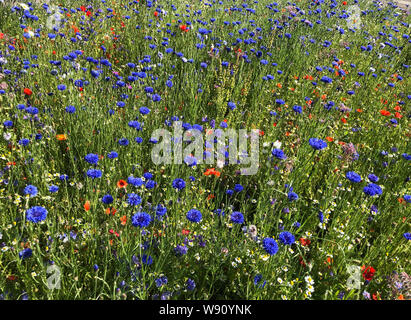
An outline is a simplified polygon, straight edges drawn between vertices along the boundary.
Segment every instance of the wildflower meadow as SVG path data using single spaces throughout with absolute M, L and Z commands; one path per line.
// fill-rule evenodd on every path
M 49 0 L 26 2 L 4 0 L 0 2 L 0 294 L 1 300 L 287 300 L 411 300 L 411 142 L 410 11 L 407 5 L 387 1 L 337 0 L 189 0 Z

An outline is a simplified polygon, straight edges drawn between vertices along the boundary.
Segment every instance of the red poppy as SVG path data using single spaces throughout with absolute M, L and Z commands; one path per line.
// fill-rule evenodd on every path
M 376 271 L 372 266 L 367 266 L 369 267 L 362 266 L 361 270 L 363 271 L 362 275 L 365 280 L 370 281 L 371 281 L 375 274 L 375 270 Z
M 214 175 L 217 177 L 218 177 L 222 174 L 221 173 L 213 168 L 208 168 L 204 173 L 205 176 Z
M 90 209 L 90 202 L 88 201 L 86 201 L 84 205 L 84 209 L 87 211 L 91 210 Z
M 156 10 L 154 13 L 155 18 L 156 17 L 158 16 L 158 12 Z
M 309 246 L 311 242 L 309 239 L 304 238 L 300 238 L 299 240 L 302 246 Z
M 396 118 L 401 119 L 403 117 L 399 112 L 395 112 L 395 116 Z
M 64 134 L 57 134 L 56 136 L 57 140 L 62 141 L 67 140 L 67 136 Z
M 25 88 L 23 91 L 25 94 L 29 96 L 32 95 L 32 90 L 28 89 L 30 88 Z
M 114 208 L 110 207 L 108 208 L 106 208 L 106 214 L 111 215 L 109 214 L 116 215 L 114 214 L 118 211 Z
M 380 110 L 380 114 L 384 116 L 390 116 L 391 114 L 389 111 L 385 110 Z
M 120 188 L 124 188 L 128 185 L 126 181 L 121 179 L 117 182 L 117 187 Z

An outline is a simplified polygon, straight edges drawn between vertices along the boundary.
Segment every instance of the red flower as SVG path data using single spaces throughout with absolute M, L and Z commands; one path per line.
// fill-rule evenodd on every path
M 156 10 L 154 13 L 155 18 L 156 17 L 158 16 L 158 12 Z
M 121 179 L 117 182 L 117 187 L 120 188 L 124 188 L 128 185 L 126 181 Z
M 309 239 L 304 238 L 300 238 L 299 240 L 302 246 L 309 246 L 311 242 Z
M 395 112 L 395 116 L 396 118 L 401 119 L 403 117 L 399 112 Z
M 380 114 L 384 116 L 390 116 L 391 114 L 389 111 L 385 110 L 380 110 Z
M 25 88 L 23 91 L 25 94 L 29 96 L 32 95 L 32 91 L 28 88 Z
M 363 270 L 363 271 L 362 275 L 365 280 L 370 281 L 371 281 L 375 274 L 375 270 L 376 271 L 372 266 L 369 266 L 365 268 L 365 266 L 362 266 L 361 270 Z
M 344 1 L 342 3 L 344 6 L 348 4 L 346 3 L 348 2 Z
M 220 177 L 221 173 L 221 172 L 218 171 L 213 168 L 209 168 L 202 174 L 206 176 L 213 175 L 217 177 Z
M 84 205 L 85 206 L 83 206 L 86 211 L 89 211 L 91 206 L 89 201 L 87 200 Z

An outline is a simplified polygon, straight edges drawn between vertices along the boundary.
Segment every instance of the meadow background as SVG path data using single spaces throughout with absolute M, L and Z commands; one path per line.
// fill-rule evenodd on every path
M 0 221 L 0 299 L 411 299 L 410 258 L 411 149 L 410 144 L 410 15 L 398 6 L 374 1 L 186 1 L 56 1 L 10 4 L 0 4 Z M 182 120 L 184 129 L 198 128 L 206 135 L 209 128 L 259 129 L 259 173 L 249 176 L 239 175 L 242 165 L 213 166 L 202 164 L 156 165 L 151 161 L 152 132 L 160 127 L 171 131 L 173 122 Z M 50 289 L 50 280 L 60 274 L 59 288 Z M 52 265 L 59 269 L 48 274 Z

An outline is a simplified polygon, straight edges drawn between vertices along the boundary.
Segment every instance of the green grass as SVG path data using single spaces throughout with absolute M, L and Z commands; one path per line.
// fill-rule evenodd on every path
M 323 12 L 289 19 L 285 1 L 278 1 L 278 13 L 268 9 L 269 1 L 246 2 L 256 13 L 223 10 L 244 2 L 226 2 L 209 7 L 198 1 L 191 5 L 190 17 L 175 17 L 174 13 L 187 14 L 185 3 L 164 1 L 158 1 L 169 14 L 154 17 L 155 3 L 151 9 L 141 0 L 138 4 L 92 1 L 91 18 L 78 11 L 70 13 L 55 40 L 49 40 L 46 24 L 49 15 L 38 5 L 32 12 L 39 20 L 20 20 L 23 14 L 0 5 L 0 53 L 9 63 L 0 66 L 7 88 L 0 96 L 0 121 L 13 120 L 13 127 L 2 129 L 11 139 L 0 139 L 1 172 L 0 186 L 0 295 L 8 299 L 88 299 L 150 299 L 167 296 L 172 299 L 340 299 L 364 299 L 364 291 L 381 299 L 399 299 L 392 292 L 387 278 L 394 273 L 410 272 L 410 243 L 402 234 L 410 232 L 410 210 L 403 197 L 411 192 L 409 162 L 401 154 L 410 153 L 410 70 L 403 65 L 410 62 L 410 41 L 401 35 L 409 33 L 410 16 L 389 6 L 377 11 L 373 3 L 360 2 L 361 10 L 374 9 L 361 17 L 361 30 L 349 31 L 345 20 L 338 17 L 346 7 L 339 1 L 332 10 L 328 0 L 321 6 Z M 203 175 L 209 165 L 154 165 L 151 159 L 151 133 L 158 128 L 168 128 L 164 123 L 175 115 L 185 122 L 211 128 L 204 118 L 215 120 L 216 129 L 223 120 L 232 129 L 260 129 L 260 166 L 257 175 L 243 176 L 236 174 L 242 165 L 225 165 L 219 177 Z M 154 212 L 150 209 L 158 203 L 167 206 L 167 215 L 160 221 L 154 219 L 144 232 L 130 223 L 136 211 Z M 131 83 L 131 87 L 114 88 L 116 71 L 128 84 L 129 62 L 139 65 L 155 65 L 146 77 Z M 349 265 L 374 267 L 374 278 L 367 284 L 361 275 L 361 289 L 347 289 Z M 141 177 L 148 171 L 157 183 L 156 188 L 135 187 L 117 188 L 117 182 L 130 176 Z M 104 156 L 97 165 L 104 175 L 98 179 L 88 178 L 84 172 L 93 167 L 83 159 L 89 152 Z M 47 268 L 52 260 L 61 270 L 61 289 L 48 290 Z M 25 220 L 25 211 L 32 206 L 44 206 L 48 211 L 47 220 L 36 224 Z M 370 197 L 363 193 L 370 173 L 378 175 L 382 196 Z M 95 80 L 89 71 L 97 66 L 86 61 L 87 57 L 109 60 L 113 68 L 104 66 L 102 74 Z M 269 257 L 260 242 L 267 237 L 275 238 L 279 246 L 278 253 Z M 343 157 L 342 143 L 353 143 L 360 156 L 354 161 Z M 273 141 L 278 141 L 287 156 L 286 160 L 270 160 Z M 77 70 L 63 57 L 76 50 L 84 52 L 75 60 L 88 71 Z M 38 121 L 15 106 L 29 102 L 39 110 Z M 282 245 L 278 238 L 282 230 L 293 232 L 296 242 L 291 246 Z M 328 148 L 315 152 L 307 140 L 313 138 L 328 139 Z M 141 209 L 128 205 L 126 193 L 137 192 L 143 200 Z M 193 208 L 200 210 L 204 219 L 198 224 L 187 221 L 186 212 Z M 177 257 L 173 249 L 187 238 L 191 244 L 185 256 Z M 241 211 L 246 219 L 242 226 L 229 222 L 232 211 Z M 197 49 L 199 27 L 213 30 L 203 41 L 204 49 Z M 42 25 L 39 37 L 24 38 L 21 23 L 34 32 Z M 344 175 L 353 170 L 362 176 L 362 183 L 351 183 Z M 186 189 L 177 191 L 170 185 L 176 177 L 186 180 Z M 257 226 L 259 241 L 253 240 L 241 227 Z M 22 190 L 30 184 L 38 188 L 38 195 L 28 199 Z M 79 8 L 85 1 L 59 1 L 63 8 Z M 284 184 L 290 185 L 300 198 L 289 202 Z M 32 248 L 33 256 L 23 260 L 18 257 L 23 247 Z M 148 85 L 162 100 L 154 103 L 144 90 Z M 252 30 L 256 44 L 234 43 L 236 38 L 249 39 Z M 137 131 L 127 125 L 138 116 L 143 130 Z M 78 79 L 89 82 L 81 93 L 72 83 Z M 79 28 L 84 40 L 70 41 L 75 34 L 71 25 Z M 158 289 L 154 281 L 163 274 L 169 282 Z M 104 194 L 111 194 L 115 201 L 108 206 L 100 200 Z M 39 66 L 23 72 L 23 58 Z M 245 189 L 230 196 L 225 191 L 233 188 L 240 183 Z M 307 295 L 307 275 L 314 280 L 312 295 Z M 197 284 L 194 291 L 187 290 L 186 281 L 190 278 Z M 187 21 L 192 21 L 189 32 L 182 32 L 179 27 Z M 140 263 L 143 255 L 152 256 L 153 264 Z M 296 2 L 307 13 L 310 0 Z M 176 51 L 194 61 L 185 63 L 175 55 Z M 152 110 L 147 116 L 138 114 L 142 105 Z M 118 159 L 109 159 L 106 155 L 113 150 L 119 153 Z M 117 144 L 122 137 L 130 140 L 128 147 Z M 101 21 L 108 13 L 106 8 L 113 8 L 116 14 Z M 77 108 L 73 115 L 64 110 L 69 104 Z M 334 80 L 328 85 L 319 80 L 327 75 Z M 31 140 L 25 148 L 18 143 L 23 137 Z M 294 104 L 304 107 L 301 114 L 293 112 Z M 29 98 L 23 94 L 23 88 L 30 88 L 33 93 Z M 57 193 L 49 193 L 50 184 L 60 187 Z M 312 29 L 299 20 L 304 17 L 312 22 Z M 323 107 L 328 101 L 336 102 L 330 111 Z M 138 63 L 146 55 L 152 56 L 149 63 Z M 302 246 L 299 238 L 310 239 L 310 245 Z M 226 106 L 229 100 L 237 104 L 233 111 Z M 342 104 L 352 110 L 344 112 L 336 110 Z M 61 66 L 50 65 L 49 60 L 61 60 Z M 335 75 L 334 70 L 345 70 L 346 76 Z M 65 91 L 56 90 L 59 83 L 68 86 Z M 117 209 L 115 215 L 105 213 L 109 207 Z M 261 283 L 254 284 L 255 275 L 262 275 Z M 220 50 L 217 55 L 209 51 L 212 45 Z M 69 176 L 68 182 L 58 179 L 63 173 Z M 222 208 L 226 215 L 219 217 L 215 211 Z M 324 213 L 324 224 L 319 223 L 318 214 Z M 122 109 L 115 104 L 123 99 L 126 103 Z M 388 110 L 392 116 L 382 116 L 380 110 Z M 64 133 L 68 139 L 61 141 L 55 138 Z M 388 41 L 401 50 L 382 45 Z M 360 50 L 369 44 L 373 45 L 372 51 Z M 90 201 L 90 210 L 84 210 L 85 201 Z M 204 247 L 199 245 L 199 235 L 206 242 Z M 167 47 L 162 45 L 163 37 L 169 38 Z M 173 54 L 165 53 L 166 47 L 175 49 Z M 165 84 L 171 74 L 173 87 Z M 344 35 L 337 31 L 337 25 L 345 29 Z M 285 105 L 276 104 L 276 99 L 284 99 Z M 137 136 L 144 140 L 140 145 L 134 141 Z M 246 27 L 247 31 L 242 36 L 237 31 Z M 398 125 L 389 124 L 392 117 L 398 121 Z M 230 67 L 222 67 L 222 61 L 230 62 Z M 263 53 L 260 59 L 251 48 Z M 207 69 L 200 68 L 201 62 L 207 62 Z M 275 80 L 263 80 L 269 73 Z M 43 134 L 41 140 L 34 139 L 37 133 Z M 403 296 L 410 298 L 410 293 L 402 290 Z M 98 7 L 104 11 L 95 18 Z M 15 51 L 7 49 L 14 41 Z M 267 65 L 260 64 L 261 59 L 269 60 Z M 241 56 L 246 50 L 249 61 Z M 378 213 L 369 210 L 374 204 Z M 202 26 L 197 20 L 209 21 Z M 275 19 L 283 28 L 276 28 Z M 326 39 L 331 46 L 322 46 Z M 337 13 L 327 18 L 330 11 Z

